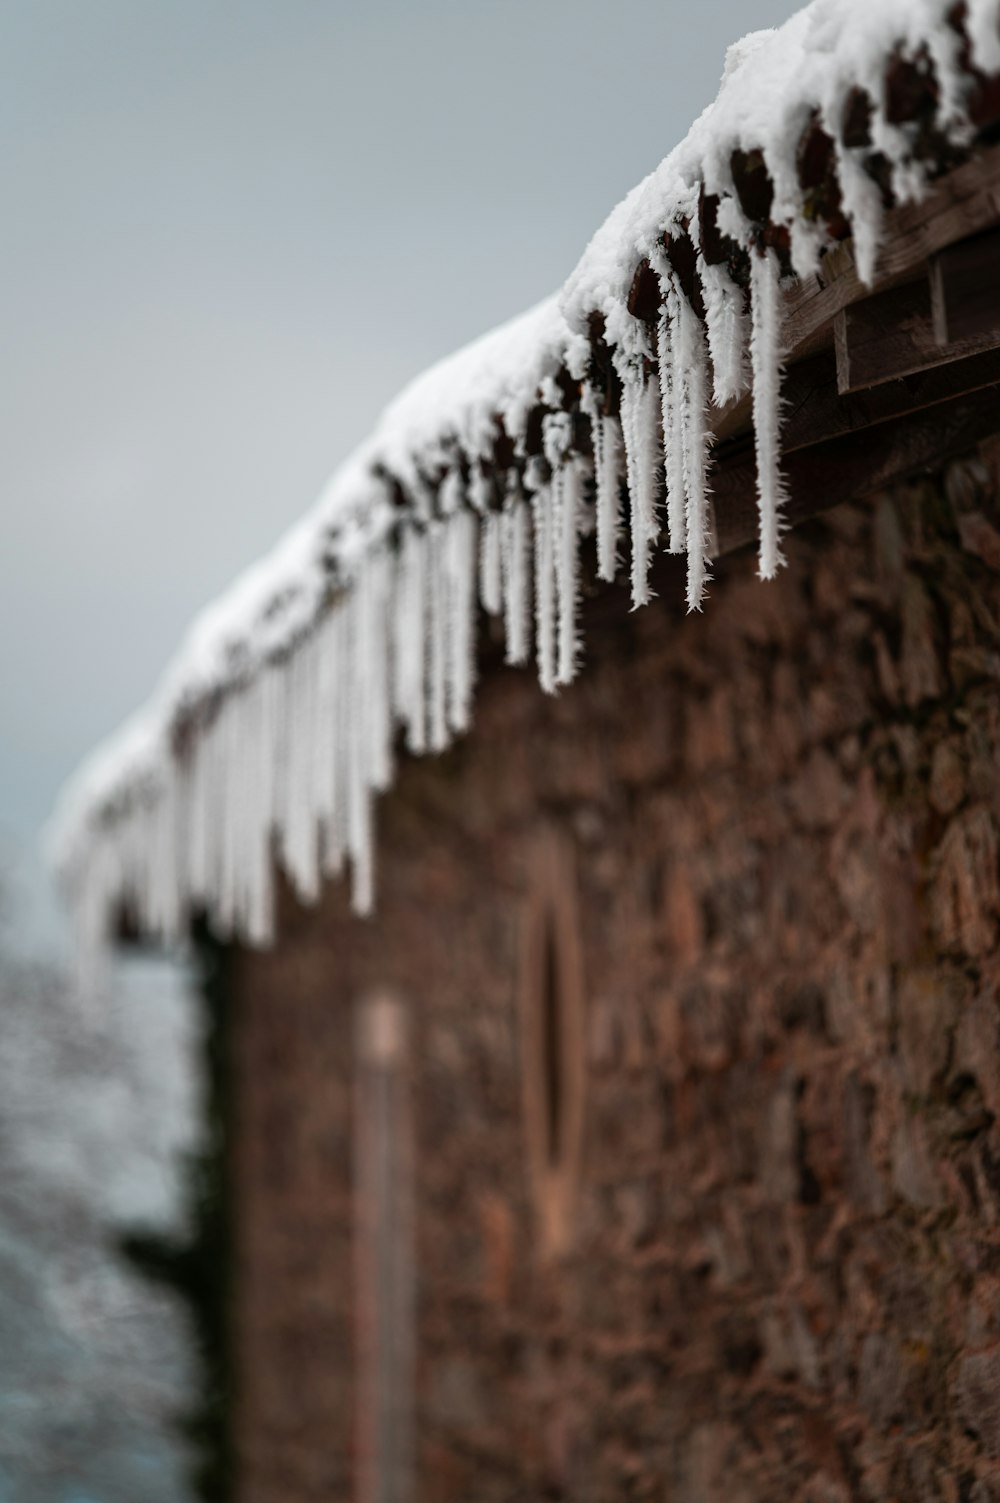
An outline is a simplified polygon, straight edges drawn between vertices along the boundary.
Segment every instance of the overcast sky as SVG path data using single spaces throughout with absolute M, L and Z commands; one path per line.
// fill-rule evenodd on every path
M 33 846 L 60 784 L 84 754 L 147 695 L 193 614 L 293 523 L 399 387 L 428 363 L 547 294 L 564 279 L 605 214 L 676 142 L 715 93 L 727 45 L 748 30 L 779 23 L 798 7 L 786 0 L 285 0 L 0 0 L 0 478 L 0 836 L 16 854 L 32 891 L 41 890 Z

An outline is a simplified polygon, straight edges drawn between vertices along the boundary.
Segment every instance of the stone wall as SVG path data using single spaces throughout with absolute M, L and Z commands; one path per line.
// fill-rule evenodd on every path
M 348 1499 L 351 1470 L 350 1064 L 352 999 L 377 985 L 398 989 L 411 1007 L 418 1297 L 417 1498 L 422 1503 L 645 1499 L 737 1503 L 1000 1499 L 1000 887 L 1000 522 L 985 467 L 975 464 L 871 504 L 838 510 L 787 540 L 788 567 L 774 585 L 759 584 L 749 555 L 721 565 L 704 615 L 686 618 L 671 598 L 631 615 L 619 601 L 588 606 L 585 671 L 573 689 L 547 700 L 530 673 L 496 670 L 481 687 L 474 733 L 442 759 L 407 764 L 379 816 L 378 917 L 352 921 L 340 886 L 306 913 L 285 894 L 278 950 L 238 960 L 239 1276 L 241 1503 Z M 587 1078 L 580 1184 L 570 1249 L 561 1260 L 542 1257 L 526 1159 L 518 1013 L 519 943 L 535 833 L 547 820 L 573 842 L 585 973 Z

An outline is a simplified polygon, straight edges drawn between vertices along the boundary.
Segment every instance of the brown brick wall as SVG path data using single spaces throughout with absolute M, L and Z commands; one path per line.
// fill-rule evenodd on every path
M 352 998 L 376 984 L 397 987 L 412 1008 L 419 1310 L 417 1498 L 423 1503 L 652 1499 L 692 1503 L 900 1499 L 979 1503 L 1000 1498 L 1000 964 L 997 950 L 1000 780 L 1000 540 L 991 500 L 966 468 L 945 488 L 926 484 L 873 505 L 840 510 L 786 541 L 789 566 L 775 585 L 759 585 L 749 556 L 722 566 L 704 616 L 685 619 L 673 603 L 589 623 L 585 672 L 574 688 L 549 701 L 528 673 L 496 672 L 481 686 L 474 733 L 441 760 L 408 764 L 379 814 L 378 918 L 352 921 L 339 887 L 307 914 L 285 899 L 279 949 L 239 964 L 238 1059 L 242 1503 L 347 1500 L 351 1467 L 350 1076 Z M 534 1234 L 523 1126 L 517 1004 L 519 933 L 535 832 L 551 820 L 574 844 L 585 971 L 587 1086 L 580 1192 L 573 1249 L 561 1264 L 546 1265 Z

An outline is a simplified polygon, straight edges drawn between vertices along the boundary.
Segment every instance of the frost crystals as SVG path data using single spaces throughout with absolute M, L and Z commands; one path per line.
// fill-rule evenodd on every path
M 622 371 L 621 423 L 626 462 L 626 471 L 630 502 L 630 517 L 632 552 L 631 583 L 633 607 L 647 604 L 651 596 L 648 581 L 651 547 L 658 535 L 657 502 L 662 464 L 662 442 L 660 428 L 660 402 L 659 383 L 655 374 L 645 375 L 641 369 L 627 368 Z
M 668 550 L 672 553 L 687 552 L 687 609 L 700 609 L 708 576 L 708 474 L 707 377 L 708 351 L 703 326 L 685 296 L 676 286 L 665 263 L 659 269 L 662 293 L 661 310 L 657 328 L 657 349 L 665 455 L 664 462 L 668 528 Z
M 620 519 L 621 431 L 617 420 L 601 412 L 601 402 L 590 381 L 584 383 L 581 398 L 581 409 L 590 418 L 597 514 L 597 571 L 600 578 L 607 581 L 614 580 L 617 566 L 617 550 Z
M 762 579 L 771 579 L 783 561 L 779 543 L 782 528 L 781 511 L 785 498 L 784 484 L 780 469 L 780 375 L 781 371 L 779 267 L 775 256 L 766 254 L 751 254 L 751 359 L 753 382 L 753 416 L 756 445 L 757 487 L 760 533 L 759 574 Z
M 374 898 L 373 798 L 392 783 L 396 733 L 411 753 L 443 750 L 471 724 L 477 609 L 503 620 L 507 663 L 524 664 L 534 648 L 541 686 L 548 694 L 573 681 L 579 664 L 579 542 L 596 512 L 597 573 L 610 581 L 617 569 L 623 467 L 629 496 L 632 601 L 637 607 L 651 598 L 649 579 L 664 496 L 668 548 L 687 555 L 687 607 L 700 608 L 709 571 L 708 404 L 729 402 L 743 390 L 745 372 L 743 295 L 720 270 L 700 266 L 707 315 L 704 327 L 664 260 L 657 267 L 662 294 L 655 341 L 617 357 L 621 420 L 604 410 L 614 402 L 583 380 L 579 405 L 590 422 L 592 460 L 578 449 L 574 414 L 552 409 L 542 418 L 542 454 L 524 455 L 500 477 L 451 453 L 437 482 L 423 481 L 416 505 L 357 553 L 308 627 L 175 731 L 175 743 L 146 785 L 131 792 L 93 831 L 78 871 L 77 914 L 93 940 L 124 903 L 146 932 L 170 937 L 184 933 L 193 907 L 210 905 L 218 930 L 262 945 L 272 938 L 274 864 L 277 857 L 302 901 L 316 899 L 322 880 L 351 865 L 353 907 L 367 914 Z M 778 566 L 783 488 L 779 467 L 779 270 L 773 255 L 752 257 L 751 365 L 760 517 L 760 573 L 769 578 Z M 554 383 L 546 400 L 562 400 Z

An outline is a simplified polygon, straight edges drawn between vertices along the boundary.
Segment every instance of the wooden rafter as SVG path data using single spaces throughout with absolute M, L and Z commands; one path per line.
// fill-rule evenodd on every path
M 939 179 L 923 201 L 903 205 L 887 213 L 873 288 L 880 291 L 915 277 L 932 255 L 1000 223 L 1000 146 L 995 146 Z M 785 299 L 785 332 L 789 350 L 804 354 L 817 343 L 825 343 L 835 315 L 843 309 L 871 295 L 858 276 L 851 242 L 845 242 L 825 257 L 818 274 L 793 288 Z
M 874 298 L 907 284 L 929 285 L 933 258 L 946 251 L 949 257 L 969 238 L 1000 227 L 1000 146 L 995 146 L 939 179 L 923 201 L 901 206 L 887 213 L 874 287 L 865 287 L 857 273 L 853 244 L 847 240 L 826 254 L 816 274 L 792 286 L 785 295 L 783 328 L 790 388 L 796 387 L 796 367 L 811 356 L 834 349 L 836 321 Z M 716 414 L 711 427 L 721 443 L 748 430 L 751 419 L 750 397 L 742 397 Z M 828 414 L 829 424 L 808 441 L 800 427 L 795 446 L 807 441 L 822 442 L 830 435 L 862 427 L 856 407 L 849 419 Z M 963 309 L 961 330 L 956 324 L 953 334 L 957 343 L 976 314 Z M 960 359 L 984 347 L 976 343 L 953 351 L 947 359 Z M 945 362 L 936 358 L 912 363 L 910 370 L 927 369 Z M 926 310 L 928 335 L 935 310 L 928 293 Z M 896 370 L 887 379 L 894 380 L 907 372 Z
M 931 278 L 925 275 L 913 282 L 881 292 L 841 310 L 833 321 L 838 393 L 843 396 L 881 386 L 998 347 L 1000 335 L 995 318 L 987 317 L 974 296 L 965 300 L 966 333 L 949 339 L 946 328 L 933 316 Z
M 1000 433 L 1000 372 L 994 382 L 979 391 L 909 413 L 895 420 L 870 427 L 860 441 L 856 432 L 826 439 L 786 455 L 785 474 L 788 497 L 786 519 L 791 526 L 844 502 L 864 496 L 923 471 L 935 469 Z M 755 458 L 749 444 L 719 463 L 713 480 L 718 554 L 722 555 L 752 542 L 757 536 Z
M 783 453 L 789 497 L 785 518 L 790 525 L 835 505 L 944 462 L 1000 434 L 1000 270 L 1000 165 L 1000 147 L 994 147 L 939 180 L 923 202 L 894 209 L 887 217 L 875 288 L 865 288 L 857 276 L 852 245 L 846 241 L 825 257 L 817 275 L 793 287 L 785 297 L 786 372 L 784 378 Z M 713 494 L 717 552 L 722 555 L 757 538 L 756 483 L 749 399 L 743 398 L 717 416 Z

